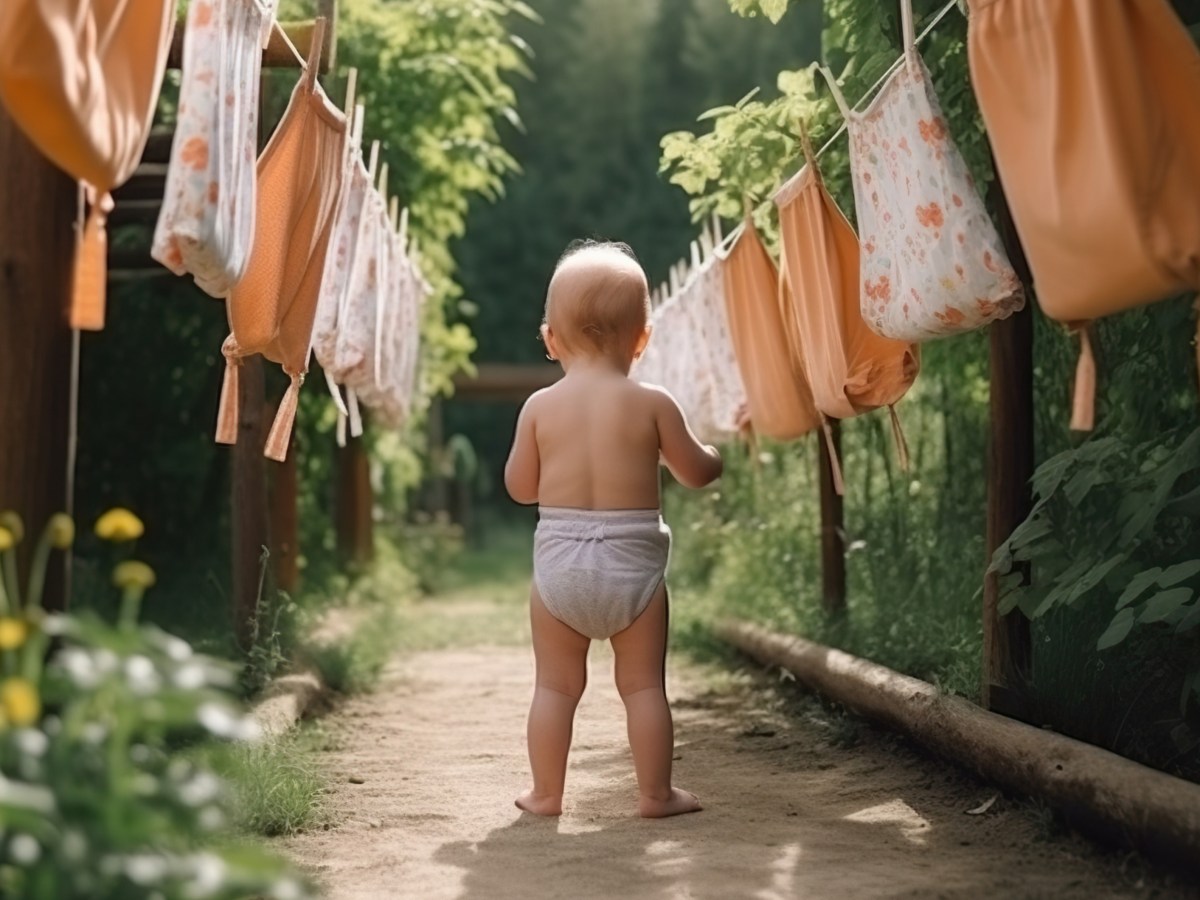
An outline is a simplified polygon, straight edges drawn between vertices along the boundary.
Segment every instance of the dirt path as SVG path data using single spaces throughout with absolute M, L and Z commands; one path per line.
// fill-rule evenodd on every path
M 528 649 L 516 646 L 473 646 L 401 654 L 393 661 L 377 694 L 347 701 L 327 722 L 334 741 L 324 760 L 333 782 L 331 827 L 290 839 L 284 845 L 325 887 L 333 900 L 388 898 L 499 900 L 687 898 L 697 900 L 812 898 L 1082 898 L 1190 896 L 1156 881 L 1153 887 L 1077 838 L 1053 836 L 1031 807 L 1000 799 L 983 815 L 964 814 L 995 794 L 988 787 L 919 755 L 889 736 L 832 715 L 788 690 L 776 692 L 760 678 L 674 661 L 670 688 L 677 720 L 678 783 L 698 793 L 708 808 L 700 814 L 657 822 L 635 818 L 635 785 L 624 737 L 622 708 L 610 681 L 611 656 L 605 647 L 593 650 L 591 682 L 580 709 L 563 818 L 541 820 L 516 811 L 511 800 L 527 783 L 522 731 L 533 670 Z M 495 613 L 495 603 L 426 604 L 421 615 L 475 621 Z

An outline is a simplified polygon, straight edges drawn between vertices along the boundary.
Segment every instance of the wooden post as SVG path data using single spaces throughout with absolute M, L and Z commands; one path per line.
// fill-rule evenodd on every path
M 446 455 L 442 401 L 440 397 L 435 397 L 429 409 L 428 420 L 429 495 L 432 514 L 447 514 L 450 508 L 449 494 L 445 472 L 445 455 Z
M 237 445 L 233 448 L 231 498 L 232 522 L 232 613 L 235 634 L 241 647 L 249 651 L 252 640 L 254 619 L 257 614 L 260 588 L 264 588 L 262 554 L 269 546 L 266 480 L 266 458 L 262 455 L 268 426 L 264 415 L 265 378 L 262 357 L 255 355 L 242 360 L 239 375 L 239 393 L 240 411 Z
M 986 546 L 989 565 L 995 551 L 1029 515 L 1032 505 L 1030 482 L 1034 469 L 1033 344 L 1033 302 L 1030 272 L 998 176 L 991 187 L 991 199 L 998 213 L 1003 244 L 1026 290 L 1027 304 L 1023 311 L 990 326 L 990 428 L 988 457 Z M 1027 714 L 1023 688 L 1029 677 L 1032 649 L 1029 620 L 1018 610 L 1004 617 L 998 613 L 999 581 L 996 575 L 985 575 L 983 597 L 983 643 L 982 706 L 1021 719 Z M 1028 581 L 1030 571 L 1026 566 L 1023 575 Z
M 66 324 L 73 259 L 77 185 L 44 158 L 0 107 L 0 159 L 5 162 L 0 184 L 0 508 L 14 509 L 24 518 L 28 534 L 19 554 L 22 572 L 27 572 L 33 547 L 50 514 L 71 510 L 69 435 L 72 419 L 72 333 Z M 52 556 L 44 601 L 50 609 L 66 609 L 68 593 L 68 563 L 62 554 Z
M 271 559 L 276 588 L 294 596 L 299 586 L 299 553 L 300 547 L 297 503 L 298 499 L 298 460 L 300 436 L 298 430 L 293 436 L 287 455 L 283 462 L 270 467 L 270 517 Z M 269 403 L 265 411 L 265 421 L 273 421 L 277 406 Z
M 346 445 L 337 449 L 336 529 L 338 550 L 344 561 L 358 565 L 366 565 L 373 558 L 373 497 L 370 481 L 369 462 L 365 449 L 363 438 L 348 437 Z
M 846 606 L 846 586 L 845 551 L 843 533 L 843 498 L 836 491 L 831 457 L 828 444 L 822 435 L 818 434 L 816 439 L 819 447 L 820 460 L 819 467 L 822 579 L 822 603 L 827 614 L 844 614 Z M 840 422 L 831 419 L 830 426 L 830 437 L 836 452 L 840 455 Z

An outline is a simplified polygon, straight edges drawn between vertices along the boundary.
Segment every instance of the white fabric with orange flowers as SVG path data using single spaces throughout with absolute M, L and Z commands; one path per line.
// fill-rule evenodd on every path
M 965 332 L 1010 315 L 1024 306 L 1023 291 L 965 163 L 949 134 L 929 73 L 915 49 L 910 48 L 905 61 L 863 113 L 851 111 L 834 82 L 830 83 L 846 118 L 851 144 L 851 165 L 860 244 L 861 313 L 872 330 L 888 338 L 913 342 Z
M 156 228 L 150 255 L 177 275 L 191 272 L 199 287 L 215 298 L 225 297 L 239 281 L 245 269 L 254 237 L 259 86 L 263 42 L 269 34 L 276 4 L 258 0 L 195 0 L 189 7 L 183 49 L 182 78 L 176 126 L 162 207 Z

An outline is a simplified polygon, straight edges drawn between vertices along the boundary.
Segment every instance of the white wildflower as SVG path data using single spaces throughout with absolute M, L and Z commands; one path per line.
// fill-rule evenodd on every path
M 48 737 L 39 729 L 25 728 L 16 733 L 16 743 L 19 750 L 23 753 L 33 757 L 42 757 L 48 748 L 49 742 Z
M 215 798 L 220 793 L 220 782 L 214 775 L 208 772 L 200 772 L 181 786 L 179 792 L 184 802 L 192 806 L 201 806 Z
M 41 855 L 41 847 L 35 838 L 27 834 L 21 833 L 13 836 L 9 843 L 9 856 L 17 865 L 29 866 L 37 862 Z
M 186 690 L 194 690 L 203 687 L 206 682 L 206 673 L 202 666 L 193 662 L 179 667 L 172 676 L 172 680 L 176 687 Z
M 81 732 L 81 736 L 84 742 L 91 744 L 99 744 L 104 741 L 108 733 L 106 728 L 101 723 L 95 722 L 90 722 L 84 726 Z
M 207 831 L 216 831 L 224 827 L 226 823 L 226 817 L 218 807 L 210 806 L 202 810 L 198 817 L 198 822 L 201 828 Z
M 202 853 L 193 857 L 193 878 L 185 887 L 188 898 L 203 898 L 213 895 L 223 884 L 226 874 L 226 867 L 224 861 L 219 857 L 210 853 Z
M 124 870 L 127 877 L 135 883 L 144 886 L 148 886 L 161 881 L 168 873 L 168 866 L 166 861 L 163 857 L 152 854 L 134 854 L 125 858 Z
M 298 882 L 291 878 L 282 878 L 276 881 L 271 890 L 271 897 L 275 900 L 299 900 L 303 896 L 303 892 Z
M 130 688 L 134 694 L 145 696 L 153 693 L 159 689 L 161 682 L 152 661 L 145 656 L 137 655 L 125 660 L 125 672 Z
M 68 675 L 77 687 L 88 689 L 94 688 L 99 684 L 100 675 L 91 657 L 84 651 L 78 648 L 67 648 L 57 655 L 56 662 Z
M 233 737 L 238 729 L 239 722 L 228 706 L 221 705 L 214 703 L 204 703 L 197 710 L 197 721 L 217 737 Z
M 87 842 L 82 832 L 76 829 L 70 829 L 64 833 L 60 843 L 60 850 L 62 855 L 68 862 L 75 863 L 81 862 L 85 857 L 87 852 Z

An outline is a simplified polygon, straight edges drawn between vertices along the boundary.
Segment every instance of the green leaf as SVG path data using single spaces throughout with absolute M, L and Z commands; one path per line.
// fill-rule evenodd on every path
M 1153 567 L 1142 572 L 1135 576 L 1130 581 L 1119 598 L 1116 609 L 1122 609 L 1137 599 L 1157 581 L 1162 572 L 1161 567 Z
M 1185 587 L 1181 588 L 1173 588 L 1159 593 L 1152 597 L 1143 608 L 1142 612 L 1138 619 L 1140 623 L 1151 623 L 1165 620 L 1180 607 L 1190 601 L 1193 595 L 1192 589 Z
M 697 117 L 697 121 L 704 121 L 721 117 L 738 111 L 737 107 L 725 105 L 712 108 L 702 113 Z
M 1129 634 L 1135 621 L 1134 611 L 1127 608 L 1119 611 L 1097 642 L 1097 650 L 1101 651 L 1117 645 L 1123 641 Z
M 1098 468 L 1090 467 L 1079 471 L 1066 482 L 1063 491 L 1072 507 L 1078 507 L 1090 491 L 1103 479 L 1103 474 Z
M 789 0 L 761 0 L 761 7 L 764 14 L 773 24 L 777 24 L 782 18 L 787 11 Z
M 1181 634 L 1199 626 L 1200 626 L 1200 600 L 1189 607 L 1185 607 L 1185 614 L 1175 626 L 1175 633 Z
M 1192 560 L 1172 566 L 1164 571 L 1157 582 L 1160 587 L 1170 587 L 1191 578 L 1200 572 L 1200 560 Z
M 1128 558 L 1128 554 L 1119 554 L 1098 565 L 1093 566 L 1081 577 L 1077 580 L 1068 593 L 1065 601 L 1067 605 L 1072 605 L 1097 585 L 1117 566 L 1123 563 Z

